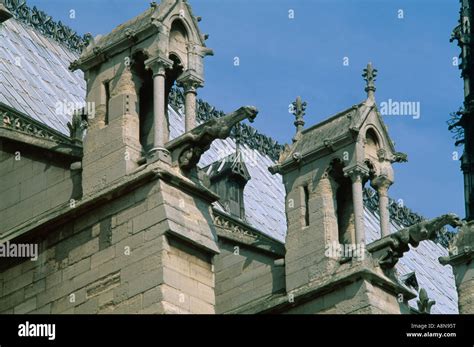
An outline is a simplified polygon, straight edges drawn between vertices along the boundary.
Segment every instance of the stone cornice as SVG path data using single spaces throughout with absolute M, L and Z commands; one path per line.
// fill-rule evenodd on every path
M 285 252 L 284 244 L 267 236 L 243 221 L 238 220 L 215 208 L 213 208 L 213 220 L 217 230 L 218 236 L 229 240 L 237 242 L 269 252 L 280 256 L 284 256 Z
M 91 34 L 87 34 L 81 37 L 74 31 L 60 21 L 56 22 L 44 12 L 39 10 L 35 6 L 32 8 L 28 7 L 25 0 L 2 0 L 6 8 L 10 11 L 14 18 L 37 30 L 44 35 L 53 39 L 59 43 L 78 53 L 87 45 L 91 38 Z
M 202 197 L 210 200 L 210 202 L 217 200 L 218 196 L 206 189 L 202 189 L 189 180 L 182 179 L 176 175 L 168 165 L 161 162 L 156 162 L 147 166 L 141 167 L 131 174 L 123 177 L 101 190 L 87 195 L 75 202 L 75 206 L 71 207 L 68 201 L 29 220 L 11 229 L 0 235 L 0 244 L 21 237 L 26 237 L 35 232 L 45 230 L 49 230 L 75 219 L 97 207 L 108 203 L 112 200 L 116 199 L 154 180 L 160 179 L 172 185 L 178 183 L 181 188 L 194 190 L 194 192 Z M 168 219 L 169 228 L 166 232 L 175 236 L 183 238 L 195 245 L 213 253 L 219 253 L 219 249 L 210 242 L 201 242 L 204 240 L 197 240 L 192 237 L 188 237 L 171 226 L 172 224 L 176 224 L 173 220 Z
M 60 153 L 66 155 L 70 155 L 78 158 L 82 156 L 82 147 L 74 143 L 72 139 L 55 130 L 50 128 L 42 123 L 37 121 L 26 115 L 15 110 L 10 107 L 0 103 L 0 137 L 15 141 L 24 142 L 31 145 Z
M 47 226 L 52 227 L 65 223 L 78 217 L 94 208 L 110 201 L 154 179 L 156 179 L 161 170 L 156 168 L 147 168 L 144 170 L 139 170 L 132 174 L 124 177 L 113 184 L 97 192 L 85 196 L 80 200 L 77 201 L 74 208 L 70 208 L 70 202 L 68 201 L 33 218 L 3 233 L 0 238 L 0 244 L 24 235 Z
M 268 313 L 277 313 L 284 312 L 291 308 L 310 301 L 313 299 L 332 292 L 337 287 L 342 287 L 361 279 L 366 280 L 379 287 L 384 289 L 393 295 L 397 295 L 402 294 L 406 301 L 416 298 L 416 295 L 406 287 L 394 282 L 387 277 L 361 264 L 353 268 L 340 273 L 332 274 L 316 281 L 303 286 L 286 294 L 281 294 L 273 295 L 260 299 L 256 300 L 231 311 L 224 313 L 229 314 L 245 314 Z M 293 294 L 293 302 L 289 302 L 288 294 Z

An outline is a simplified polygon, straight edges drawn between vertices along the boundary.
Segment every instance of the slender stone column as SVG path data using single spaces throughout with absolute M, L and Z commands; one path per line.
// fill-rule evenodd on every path
M 385 176 L 377 176 L 371 183 L 372 187 L 374 187 L 378 193 L 379 203 L 380 224 L 381 230 L 381 237 L 384 237 L 390 235 L 390 229 L 389 214 L 388 205 L 389 201 L 388 194 L 388 190 L 393 182 Z
M 196 125 L 196 98 L 197 94 L 196 89 L 203 86 L 203 80 L 198 76 L 194 70 L 187 70 L 176 80 L 179 86 L 183 87 L 185 96 L 185 132 L 192 130 Z
M 166 69 L 172 67 L 172 61 L 166 58 L 160 57 L 150 59 L 145 62 L 147 68 L 152 69 L 153 73 L 153 81 L 154 119 L 153 117 L 154 125 L 154 142 L 153 147 L 150 151 L 150 154 L 154 154 L 158 151 L 165 151 L 167 150 L 163 147 L 168 140 L 167 136 L 168 122 L 166 115 L 165 92 L 165 87 Z
M 363 180 L 369 173 L 368 169 L 360 165 L 357 165 L 344 169 L 344 174 L 352 179 L 352 195 L 354 215 L 355 233 L 355 240 L 354 240 L 356 244 L 361 244 L 365 243 L 364 217 L 363 198 Z

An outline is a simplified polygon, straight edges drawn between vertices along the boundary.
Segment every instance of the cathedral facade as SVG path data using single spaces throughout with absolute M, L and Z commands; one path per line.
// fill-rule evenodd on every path
M 312 313 L 364 314 L 474 313 L 473 233 L 470 222 L 448 213 L 430 221 L 389 199 L 389 188 L 395 182 L 394 165 L 406 165 L 407 155 L 396 150 L 376 104 L 376 69 L 369 62 L 363 72 L 365 91 L 362 101 L 317 124 L 305 127 L 305 103 L 298 96 L 293 104 L 295 134 L 284 146 L 242 121 L 263 117 L 255 106 L 244 106 L 226 114 L 196 97 L 205 80 L 205 57 L 213 54 L 187 0 L 164 0 L 103 36 L 80 36 L 60 23 L 54 23 L 48 15 L 17 0 L 0 0 L 0 193 L 0 313 L 207 313 Z M 461 229 L 455 237 L 445 230 L 447 225 Z

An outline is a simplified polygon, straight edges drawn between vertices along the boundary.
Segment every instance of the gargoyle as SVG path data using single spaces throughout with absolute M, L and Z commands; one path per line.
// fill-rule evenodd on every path
M 408 158 L 407 154 L 406 154 L 402 152 L 396 152 L 393 157 L 392 162 L 393 163 L 403 163 L 408 162 Z
M 381 239 L 376 241 L 368 246 L 368 250 L 372 253 L 382 252 L 379 258 L 379 263 L 383 269 L 393 268 L 400 258 L 410 249 L 409 245 L 417 247 L 422 240 L 434 240 L 438 231 L 447 225 L 454 227 L 462 226 L 462 223 L 459 217 L 451 213 L 429 220 L 423 221 L 398 231 Z
M 250 106 L 245 106 L 222 117 L 212 119 L 204 123 L 166 144 L 166 148 L 170 151 L 173 162 L 177 162 L 182 170 L 188 171 L 194 168 L 200 160 L 201 155 L 209 149 L 213 141 L 217 139 L 224 139 L 229 136 L 232 128 L 239 122 L 245 119 L 249 119 L 252 123 L 258 112 L 257 108 Z
M 76 111 L 75 111 L 70 122 L 66 123 L 69 130 L 71 139 L 75 142 L 82 142 L 83 137 L 85 128 L 87 128 L 87 117 L 84 113 L 84 109 Z

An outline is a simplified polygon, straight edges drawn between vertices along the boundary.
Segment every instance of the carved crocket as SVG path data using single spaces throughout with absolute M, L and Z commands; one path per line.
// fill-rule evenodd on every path
M 389 246 L 379 259 L 379 264 L 384 268 L 393 268 L 400 258 L 410 249 L 409 245 L 417 247 L 422 240 L 433 240 L 441 229 L 447 225 L 454 227 L 458 227 L 463 225 L 459 217 L 451 213 L 429 220 L 423 221 L 389 235 L 378 241 L 374 242 L 374 246 L 368 247 L 374 251 L 377 251 Z
M 246 106 L 219 118 L 215 118 L 208 121 L 166 144 L 166 148 L 171 152 L 172 156 L 173 162 L 177 162 L 182 170 L 190 170 L 196 166 L 199 161 L 202 154 L 208 150 L 215 139 L 224 139 L 229 136 L 233 127 L 239 122 L 245 119 L 249 119 L 252 123 L 259 111 L 253 106 Z
M 421 288 L 419 294 L 419 298 L 417 302 L 418 309 L 420 313 L 429 314 L 431 313 L 431 310 L 432 306 L 436 304 L 436 301 L 429 298 L 427 292 L 424 288 Z

